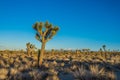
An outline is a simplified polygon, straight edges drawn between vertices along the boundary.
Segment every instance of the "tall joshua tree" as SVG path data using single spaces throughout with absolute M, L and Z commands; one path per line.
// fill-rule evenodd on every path
M 39 51 L 38 58 L 38 68 L 39 66 L 39 62 L 41 67 L 43 60 L 43 56 L 45 48 L 46 43 L 51 39 L 52 39 L 52 37 L 56 34 L 59 29 L 57 26 L 54 26 L 47 21 L 45 23 L 41 22 L 36 22 L 33 26 L 33 28 L 37 31 L 36 34 L 35 38 L 42 43 L 40 53 Z M 39 59 L 40 59 L 40 60 L 39 61 Z

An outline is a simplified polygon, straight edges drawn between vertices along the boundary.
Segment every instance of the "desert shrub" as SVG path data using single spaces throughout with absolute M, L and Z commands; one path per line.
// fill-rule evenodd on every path
M 0 80 L 7 79 L 8 77 L 8 69 L 2 68 L 0 70 Z
M 75 68 L 77 69 L 73 71 L 73 74 L 76 79 L 83 80 L 116 80 L 116 77 L 113 71 L 106 72 L 104 68 L 103 68 L 98 65 L 90 65 L 89 68 L 89 70 L 85 69 L 85 67 L 84 66 L 80 66 L 77 68 Z

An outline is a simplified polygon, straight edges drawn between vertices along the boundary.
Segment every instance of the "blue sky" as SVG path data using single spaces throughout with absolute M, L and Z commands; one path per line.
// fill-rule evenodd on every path
M 43 22 L 48 21 L 54 25 L 60 26 L 60 30 L 57 34 L 52 40 L 47 43 L 46 48 L 47 49 L 53 49 L 51 48 L 59 49 L 63 48 L 64 49 L 70 48 L 71 49 L 78 49 L 89 48 L 93 50 L 98 50 L 104 43 L 107 47 L 107 49 L 120 49 L 120 36 L 119 38 L 120 32 L 120 1 L 118 0 L 0 0 L 0 49 L 25 49 L 26 47 L 25 43 L 30 42 L 36 45 L 38 49 L 39 48 L 41 47 L 41 43 L 38 42 L 35 38 L 35 32 L 32 28 L 32 25 L 37 21 L 41 21 Z

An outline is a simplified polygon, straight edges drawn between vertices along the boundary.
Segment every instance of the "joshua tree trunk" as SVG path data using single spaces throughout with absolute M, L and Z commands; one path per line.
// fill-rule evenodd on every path
M 41 47 L 40 58 L 40 67 L 42 65 L 43 59 L 44 56 L 43 56 L 45 48 L 45 42 L 43 42 Z

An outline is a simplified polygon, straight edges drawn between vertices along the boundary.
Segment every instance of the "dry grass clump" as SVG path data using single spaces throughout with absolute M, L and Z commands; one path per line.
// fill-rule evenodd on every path
M 0 60 L 0 67 L 5 67 L 6 66 L 4 62 L 4 60 Z
M 104 68 L 99 67 L 99 65 L 91 65 L 90 64 L 89 69 L 88 71 L 84 66 L 78 66 L 78 68 L 72 72 L 75 78 L 75 79 L 82 80 L 116 80 L 116 76 L 115 76 L 114 72 L 111 71 L 107 72 L 106 72 Z
M 114 72 L 113 71 L 109 71 L 108 73 L 107 71 L 107 76 L 109 80 L 116 80 L 116 76 Z
M 7 79 L 8 75 L 7 77 L 8 73 L 8 69 L 2 68 L 0 70 L 0 80 L 5 79 Z
M 83 80 L 88 78 L 88 73 L 86 69 L 82 66 L 78 67 L 73 73 L 73 74 L 76 80 L 77 79 Z
M 52 77 L 51 75 L 47 77 L 46 80 L 60 80 L 57 75 L 53 75 Z
M 58 72 L 54 69 L 49 69 L 47 73 L 48 73 L 48 75 L 46 79 L 47 80 L 60 80 L 58 76 Z
M 10 75 L 13 76 L 19 72 L 18 69 L 14 68 L 10 68 Z
M 105 72 L 105 69 L 104 68 L 100 68 L 99 65 L 91 65 L 89 66 L 90 72 L 90 73 L 92 76 L 96 76 L 97 77 L 101 75 L 102 76 L 104 76 Z
M 45 71 L 41 71 L 38 69 L 34 69 L 21 71 L 15 69 L 11 69 L 10 74 L 9 80 L 47 80 L 45 79 L 49 76 L 47 72 Z

